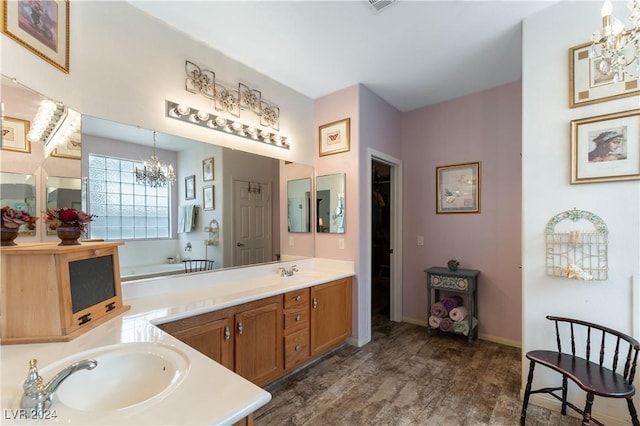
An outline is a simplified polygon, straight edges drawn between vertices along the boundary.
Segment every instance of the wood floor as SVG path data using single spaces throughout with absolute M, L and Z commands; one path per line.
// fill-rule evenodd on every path
M 428 338 L 423 327 L 404 323 L 395 323 L 375 318 L 372 333 L 372 342 L 360 348 L 345 345 L 308 368 L 270 385 L 267 389 L 273 396 L 272 401 L 255 413 L 255 426 L 290 425 L 438 425 L 519 425 L 521 403 L 519 395 L 521 370 L 520 349 L 480 340 L 468 347 L 466 339 L 438 334 Z M 528 410 L 527 425 L 580 425 L 580 420 L 531 405 Z

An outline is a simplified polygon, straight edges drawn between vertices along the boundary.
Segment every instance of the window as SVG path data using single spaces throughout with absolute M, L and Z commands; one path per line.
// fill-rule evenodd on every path
M 91 213 L 97 215 L 90 227 L 90 238 L 95 239 L 118 240 L 169 238 L 171 233 L 170 186 L 162 188 L 154 188 L 143 185 L 137 184 L 135 178 L 135 169 L 141 162 L 89 154 L 89 203 Z

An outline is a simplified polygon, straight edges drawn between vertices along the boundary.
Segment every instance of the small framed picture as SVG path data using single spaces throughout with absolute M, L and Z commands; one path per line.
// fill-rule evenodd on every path
M 640 109 L 627 111 L 571 121 L 571 184 L 616 181 L 640 180 L 640 172 Z
M 187 176 L 185 179 L 185 198 L 186 200 L 195 199 L 195 175 L 190 175 L 192 176 Z
M 214 185 L 209 185 L 211 186 L 207 186 L 203 187 L 203 198 L 204 210 L 214 210 L 215 206 L 214 201 Z
M 69 0 L 30 1 L 3 1 L 1 5 L 2 27 L 0 31 L 30 51 L 51 64 L 65 73 L 69 73 Z
M 480 213 L 480 162 L 469 163 L 446 166 L 436 167 L 436 213 Z
M 212 157 L 204 160 L 203 161 L 203 181 L 210 181 L 214 180 L 214 158 Z
M 30 129 L 30 125 L 28 121 L 9 117 L 4 117 L 2 121 L 2 142 L 1 149 L 6 150 L 27 153 L 31 153 L 31 147 L 30 142 L 27 137 Z
M 65 145 L 57 146 L 51 154 L 52 157 L 57 157 L 81 160 L 81 150 L 82 146 L 81 141 L 81 136 L 80 132 L 75 132 L 69 139 Z
M 628 75 L 621 75 L 616 82 L 614 73 L 607 74 L 602 71 L 602 57 L 590 58 L 589 51 L 593 44 L 589 42 L 571 48 L 569 54 L 569 65 L 570 107 L 573 108 L 591 104 L 640 94 L 640 81 L 638 77 L 633 78 Z
M 337 121 L 319 127 L 319 155 L 322 156 L 346 152 L 350 151 L 350 117 L 342 120 Z

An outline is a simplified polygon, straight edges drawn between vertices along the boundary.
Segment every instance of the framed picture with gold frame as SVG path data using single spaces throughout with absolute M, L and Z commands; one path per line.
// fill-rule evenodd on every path
M 211 157 L 204 160 L 203 161 L 203 181 L 210 181 L 214 180 L 214 159 L 215 158 Z
M 340 120 L 326 124 L 319 127 L 319 155 L 322 156 L 346 152 L 350 151 L 350 118 Z
M 55 148 L 51 154 L 52 157 L 58 157 L 63 158 L 81 160 L 81 136 L 80 132 L 73 133 L 64 145 L 60 145 Z
M 436 213 L 480 213 L 480 162 L 474 162 L 468 163 L 436 167 Z
M 591 104 L 640 94 L 640 81 L 638 77 L 634 78 L 625 75 L 619 77 L 619 81 L 614 81 L 614 74 L 606 75 L 599 70 L 602 57 L 590 58 L 589 51 L 592 43 L 586 43 L 571 48 L 569 52 L 569 63 L 570 103 L 570 107 L 573 108 Z
M 575 120 L 571 121 L 571 184 L 636 180 L 640 180 L 640 147 L 638 143 L 640 139 L 640 109 Z
M 204 186 L 203 189 L 203 205 L 204 205 L 203 209 L 206 210 L 214 210 L 215 206 L 214 197 L 215 193 L 213 184 L 209 186 Z
M 29 121 L 8 117 L 3 117 L 2 122 L 2 130 L 1 149 L 4 150 L 27 153 L 31 153 L 31 145 L 27 136 L 30 129 L 30 125 Z
M 52 0 L 48 1 L 2 1 L 1 6 L 0 17 L 1 23 L 0 28 L 3 33 L 30 51 L 51 64 L 65 73 L 69 73 L 69 0 Z

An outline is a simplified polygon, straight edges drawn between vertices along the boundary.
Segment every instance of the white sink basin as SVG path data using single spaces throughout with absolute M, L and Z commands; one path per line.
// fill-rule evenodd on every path
M 46 382 L 68 365 L 79 360 L 88 358 L 95 359 L 98 364 L 94 369 L 78 371 L 63 381 L 54 395 L 52 408 L 61 403 L 72 409 L 83 411 L 110 411 L 126 409 L 164 396 L 171 392 L 184 378 L 189 368 L 188 358 L 176 348 L 162 344 L 144 343 L 129 343 L 102 347 L 76 355 L 42 369 L 41 374 Z

